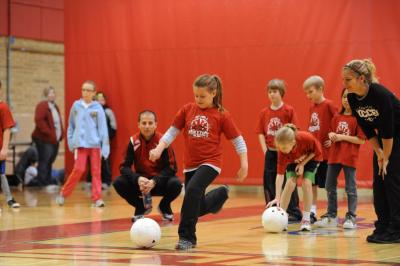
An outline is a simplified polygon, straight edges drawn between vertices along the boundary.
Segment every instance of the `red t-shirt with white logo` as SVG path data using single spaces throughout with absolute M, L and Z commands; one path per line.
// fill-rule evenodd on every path
M 264 134 L 267 147 L 275 148 L 274 138 L 277 130 L 281 128 L 284 124 L 288 123 L 297 124 L 297 117 L 293 107 L 284 103 L 279 109 L 275 110 L 270 107 L 267 107 L 262 110 L 259 117 L 259 122 L 255 132 L 258 134 Z
M 278 151 L 277 173 L 283 175 L 285 172 L 288 164 L 293 163 L 303 155 L 307 155 L 311 153 L 315 153 L 315 156 L 310 160 L 317 161 L 322 161 L 323 159 L 322 154 L 321 145 L 317 139 L 313 135 L 308 132 L 304 131 L 297 131 L 295 139 L 296 143 L 292 150 L 287 154 Z
M 329 148 L 324 147 L 323 145 L 325 141 L 329 140 L 328 134 L 330 131 L 330 125 L 331 121 L 334 116 L 338 111 L 331 100 L 325 99 L 324 101 L 318 104 L 313 104 L 310 108 L 310 120 L 309 124 L 308 131 L 313 134 L 322 145 L 323 157 L 324 160 L 328 160 L 329 156 Z
M 5 129 L 12 128 L 15 124 L 15 123 L 7 103 L 0 101 L 0 150 L 3 144 L 3 133 Z
M 359 152 L 360 145 L 345 141 L 333 142 L 330 148 L 330 154 L 328 162 L 330 164 L 341 164 L 347 166 L 354 167 L 355 169 L 357 163 Z M 344 135 L 351 136 L 356 136 L 362 139 L 366 138 L 360 127 L 359 127 L 357 123 L 356 118 L 350 115 L 336 114 L 332 120 L 331 127 L 331 132 Z
M 231 140 L 240 136 L 240 132 L 234 123 L 230 113 L 227 111 L 220 112 L 217 108 L 200 109 L 195 103 L 190 103 L 183 106 L 177 113 L 172 125 L 183 132 L 185 145 L 184 152 L 184 169 L 192 169 L 204 164 L 210 164 L 219 168 L 221 168 L 222 160 L 221 134 L 223 133 L 227 139 Z

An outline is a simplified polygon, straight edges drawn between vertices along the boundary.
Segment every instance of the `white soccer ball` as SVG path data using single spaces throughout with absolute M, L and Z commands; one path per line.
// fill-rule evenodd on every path
M 148 218 L 142 218 L 133 223 L 130 232 L 130 236 L 132 241 L 137 247 L 144 248 L 150 248 L 154 246 L 159 243 L 161 236 L 161 231 L 160 227 L 157 222 L 152 219 Z
M 267 209 L 263 212 L 262 219 L 262 224 L 266 232 L 270 232 L 277 233 L 281 232 L 287 227 L 288 223 L 288 216 L 286 212 L 281 208 L 277 207 L 271 207 Z

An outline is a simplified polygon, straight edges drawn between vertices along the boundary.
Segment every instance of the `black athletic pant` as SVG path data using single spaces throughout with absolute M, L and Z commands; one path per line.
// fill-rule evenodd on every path
M 181 211 L 181 219 L 178 230 L 179 238 L 187 240 L 195 244 L 197 243 L 196 232 L 196 225 L 199 217 L 212 212 L 219 210 L 228 197 L 227 191 L 221 187 L 208 192 L 205 196 L 205 190 L 213 181 L 218 176 L 218 172 L 209 166 L 203 165 L 198 168 L 197 170 L 185 173 L 185 194 Z
M 378 166 L 377 157 L 375 152 L 373 158 L 373 170 L 374 168 L 373 187 L 374 207 L 378 219 L 375 225 L 378 232 L 386 231 L 395 232 L 400 232 L 400 136 L 393 138 L 393 146 L 391 154 L 389 158 L 389 163 L 387 167 L 387 174 L 382 180 L 382 177 L 378 175 Z
M 128 202 L 131 206 L 135 207 L 135 215 L 142 215 L 145 211 L 143 203 L 142 194 L 138 184 L 137 179 L 130 176 L 118 176 L 113 183 L 113 185 L 118 194 Z M 159 179 L 155 186 L 150 193 L 153 196 L 163 196 L 160 202 L 160 210 L 172 213 L 172 211 L 170 207 L 170 203 L 179 196 L 182 188 L 182 185 L 178 177 L 175 176 L 171 177 L 163 177 Z
M 266 204 L 274 199 L 276 195 L 276 189 L 275 184 L 276 186 L 277 164 L 277 152 L 268 150 L 265 155 L 264 174 L 263 184 L 264 188 L 264 192 Z M 288 214 L 295 217 L 300 220 L 302 219 L 302 215 L 301 211 L 299 207 L 299 198 L 298 193 L 296 188 L 293 192 L 291 196 L 287 211 Z M 286 182 L 286 178 L 284 178 L 283 188 Z

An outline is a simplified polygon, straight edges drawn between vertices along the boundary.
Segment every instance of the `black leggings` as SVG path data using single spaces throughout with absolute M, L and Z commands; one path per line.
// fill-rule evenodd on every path
M 228 197 L 225 189 L 217 188 L 211 191 L 205 195 L 205 190 L 213 181 L 218 176 L 218 172 L 209 166 L 201 165 L 197 170 L 185 173 L 185 194 L 181 211 L 181 219 L 178 230 L 179 238 L 187 240 L 195 244 L 197 243 L 196 232 L 196 225 L 199 217 L 206 214 L 213 212 L 217 209 L 220 209 Z

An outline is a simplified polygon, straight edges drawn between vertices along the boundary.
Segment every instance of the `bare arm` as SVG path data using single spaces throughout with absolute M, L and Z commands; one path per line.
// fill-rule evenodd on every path
M 3 131 L 3 143 L 0 154 L 0 160 L 6 160 L 8 152 L 8 149 L 10 138 L 11 133 L 10 128 L 8 128 Z
M 266 153 L 267 149 L 265 138 L 266 137 L 262 134 L 258 134 L 258 137 L 261 148 L 264 154 Z

